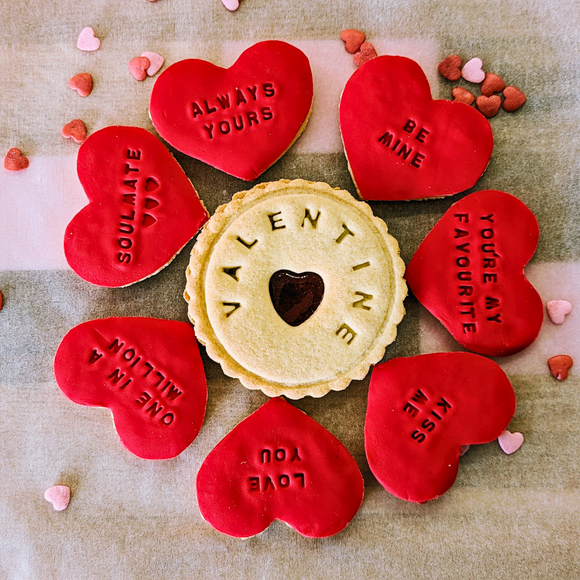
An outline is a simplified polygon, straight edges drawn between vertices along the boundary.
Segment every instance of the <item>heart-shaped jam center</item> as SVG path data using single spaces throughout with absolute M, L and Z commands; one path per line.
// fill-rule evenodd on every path
M 304 272 L 298 274 L 288 270 L 279 270 L 272 275 L 269 285 L 270 296 L 274 307 L 279 316 L 288 324 L 294 327 L 298 326 L 311 317 L 321 303 L 324 292 L 324 283 L 321 277 L 313 272 Z

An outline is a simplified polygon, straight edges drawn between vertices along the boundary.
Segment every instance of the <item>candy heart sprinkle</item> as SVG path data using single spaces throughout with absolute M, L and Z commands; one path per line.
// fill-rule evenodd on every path
M 513 453 L 519 449 L 523 443 L 524 439 L 523 435 L 518 432 L 512 433 L 508 430 L 504 430 L 498 439 L 498 442 L 503 451 L 508 455 Z

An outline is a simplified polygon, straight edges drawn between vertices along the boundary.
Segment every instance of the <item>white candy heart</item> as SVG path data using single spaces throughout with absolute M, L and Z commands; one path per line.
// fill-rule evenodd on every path
M 553 323 L 558 324 L 562 324 L 564 321 L 567 314 L 571 312 L 572 307 L 571 303 L 565 300 L 556 300 L 547 302 L 547 311 L 549 316 Z
M 96 37 L 93 29 L 89 27 L 85 27 L 81 32 L 78 38 L 77 43 L 77 48 L 84 51 L 96 51 L 100 46 L 100 40 Z
M 68 506 L 70 499 L 70 489 L 68 486 L 58 485 L 50 488 L 46 490 L 44 496 L 45 500 L 51 502 L 55 510 L 60 511 L 64 510 Z
M 148 76 L 153 76 L 160 70 L 164 63 L 164 58 L 157 53 L 145 51 L 141 56 L 149 59 L 150 65 L 146 72 Z
M 504 430 L 498 439 L 498 442 L 503 451 L 507 454 L 511 454 L 518 450 L 523 443 L 524 438 L 522 434 L 518 432 L 512 433 L 508 430 Z
M 222 0 L 223 5 L 230 11 L 234 11 L 238 9 L 239 5 L 239 0 Z
M 485 78 L 485 74 L 482 69 L 482 63 L 481 59 L 477 58 L 473 58 L 466 63 L 462 69 L 461 73 L 464 79 L 472 83 L 481 83 Z

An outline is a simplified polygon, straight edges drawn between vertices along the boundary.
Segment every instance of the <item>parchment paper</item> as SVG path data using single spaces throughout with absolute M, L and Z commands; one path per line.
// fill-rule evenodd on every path
M 2 2 L 0 21 L 0 154 L 19 146 L 30 159 L 30 168 L 16 175 L 0 170 L 0 286 L 5 302 L 0 318 L 0 579 L 333 578 L 571 579 L 580 577 L 580 462 L 579 380 L 575 368 L 564 383 L 549 375 L 545 360 L 556 353 L 580 357 L 579 131 L 579 6 L 577 1 L 509 0 L 470 2 L 459 0 L 310 0 L 243 0 L 239 11 L 230 14 L 218 0 L 32 1 Z M 355 67 L 338 37 L 343 28 L 363 29 L 380 54 L 402 54 L 419 60 L 431 81 L 434 95 L 449 99 L 453 85 L 475 88 L 464 81 L 452 84 L 437 76 L 436 64 L 451 53 L 481 58 L 485 66 L 525 92 L 529 101 L 515 114 L 500 113 L 491 121 L 496 142 L 491 164 L 474 189 L 506 190 L 522 199 L 537 215 L 541 230 L 540 246 L 526 272 L 545 300 L 567 298 L 575 307 L 561 328 L 546 320 L 538 341 L 526 351 L 501 361 L 515 388 L 519 407 L 509 429 L 524 433 L 524 447 L 509 457 L 495 443 L 473 447 L 462 459 L 456 484 L 443 498 L 418 506 L 389 496 L 370 473 L 364 454 L 363 435 L 368 379 L 351 384 L 346 391 L 295 403 L 340 439 L 356 459 L 365 477 L 366 493 L 362 508 L 345 531 L 327 540 L 307 540 L 279 521 L 259 536 L 245 541 L 223 536 L 203 521 L 197 507 L 194 478 L 204 458 L 225 434 L 267 400 L 263 394 L 246 390 L 203 353 L 210 397 L 204 426 L 195 442 L 175 460 L 155 462 L 138 459 L 121 447 L 108 410 L 77 406 L 60 394 L 51 367 L 59 342 L 70 328 L 92 318 L 139 315 L 187 321 L 183 290 L 191 242 L 170 266 L 154 277 L 126 289 L 97 289 L 77 277 L 67 266 L 61 249 L 65 225 L 87 201 L 75 172 L 77 144 L 60 137 L 61 126 L 75 118 L 84 119 L 90 133 L 113 124 L 136 125 L 153 131 L 146 109 L 154 78 L 138 84 L 128 73 L 128 60 L 149 49 L 166 57 L 166 66 L 184 58 L 203 58 L 228 67 L 246 46 L 263 39 L 282 39 L 301 47 L 312 61 L 316 92 L 313 116 L 303 138 L 259 180 L 302 177 L 354 191 L 339 138 L 337 112 L 339 93 Z M 398 240 L 406 263 L 435 222 L 460 195 L 452 199 L 371 204 Z M 406 300 L 407 314 L 386 357 L 460 348 L 412 296 Z M 249 185 L 174 151 L 210 212 Z M 57 513 L 43 498 L 44 489 L 56 484 L 70 485 L 73 495 L 67 511 Z M 79 72 L 92 72 L 96 84 L 92 95 L 84 100 L 67 87 L 68 78 Z M 92 26 L 103 44 L 96 53 L 81 53 L 75 44 L 83 27 Z

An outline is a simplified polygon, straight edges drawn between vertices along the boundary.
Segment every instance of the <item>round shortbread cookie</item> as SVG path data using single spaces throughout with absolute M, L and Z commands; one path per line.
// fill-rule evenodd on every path
M 249 389 L 260 389 L 269 396 L 284 395 L 295 400 L 308 395 L 320 398 L 331 390 L 343 390 L 354 379 L 363 379 L 371 365 L 382 359 L 386 346 L 396 338 L 396 327 L 404 315 L 403 301 L 407 290 L 403 278 L 404 268 L 397 241 L 388 234 L 386 223 L 374 216 L 368 204 L 355 200 L 347 191 L 335 189 L 324 183 L 282 180 L 263 184 L 235 195 L 230 203 L 220 207 L 206 225 L 193 248 L 187 274 L 185 297 L 189 304 L 188 314 L 195 326 L 198 339 L 206 346 L 209 356 L 221 364 L 225 373 L 240 380 Z

